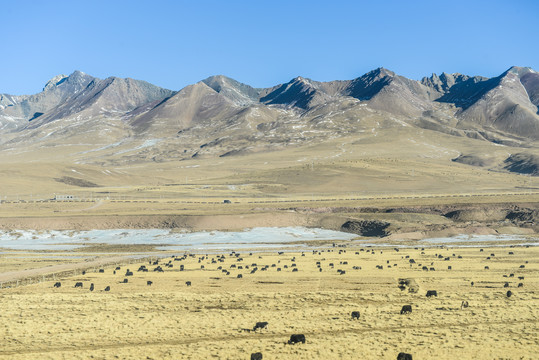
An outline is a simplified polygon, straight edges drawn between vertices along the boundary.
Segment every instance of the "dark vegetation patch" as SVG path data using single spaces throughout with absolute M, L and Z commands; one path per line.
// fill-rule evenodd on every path
M 90 188 L 91 187 L 100 187 L 100 185 L 94 183 L 83 179 L 80 179 L 67 176 L 63 176 L 63 177 L 54 179 L 55 181 L 74 186 Z
M 508 210 L 504 209 L 497 209 L 495 208 L 491 209 L 475 208 L 470 209 L 460 209 L 448 212 L 444 216 L 454 221 L 461 222 L 474 221 L 485 222 L 502 221 L 507 217 Z
M 455 162 L 473 166 L 486 167 L 493 165 L 494 161 L 490 158 L 486 156 L 470 155 L 461 155 L 451 161 Z
M 523 153 L 518 153 L 510 155 L 504 162 L 504 169 L 513 172 L 535 176 L 539 176 L 539 156 L 531 154 Z
M 43 115 L 45 113 L 39 112 L 35 112 L 32 117 L 32 119 L 31 117 L 28 121 L 30 122 Z
M 341 225 L 341 231 L 357 234 L 362 236 L 371 237 L 384 237 L 390 234 L 387 229 L 391 224 L 387 222 L 378 221 L 374 220 L 350 220 Z
M 536 209 L 529 209 L 523 208 L 525 209 L 516 209 L 511 211 L 507 214 L 506 219 L 515 222 L 517 222 L 534 223 L 539 220 L 539 211 Z

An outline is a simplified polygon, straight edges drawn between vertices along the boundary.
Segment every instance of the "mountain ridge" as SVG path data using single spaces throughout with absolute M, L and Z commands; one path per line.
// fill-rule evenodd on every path
M 88 134 L 89 146 L 99 149 L 108 144 L 122 144 L 144 140 L 150 143 L 135 151 L 120 152 L 126 158 L 147 161 L 157 158 L 164 159 L 209 156 L 215 157 L 269 150 L 320 142 L 326 139 L 347 136 L 364 137 L 368 132 L 376 134 L 378 130 L 403 126 L 439 132 L 448 136 L 464 137 L 525 148 L 534 147 L 539 139 L 539 74 L 531 68 L 513 66 L 497 77 L 489 78 L 459 74 L 433 74 L 418 81 L 409 79 L 384 68 L 377 68 L 355 79 L 321 82 L 299 76 L 285 83 L 266 88 L 256 88 L 222 75 L 211 76 L 177 91 L 164 89 L 141 80 L 113 77 L 101 79 L 76 71 L 69 75 L 58 75 L 49 80 L 39 94 L 21 96 L 0 94 L 0 148 L 53 146 L 61 142 L 76 143 L 82 134 Z M 179 154 L 173 149 L 181 149 Z

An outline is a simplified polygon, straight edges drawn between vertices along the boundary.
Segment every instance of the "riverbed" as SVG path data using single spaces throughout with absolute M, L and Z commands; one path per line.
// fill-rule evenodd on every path
M 74 231 L 63 230 L 39 231 L 28 230 L 0 231 L 0 248 L 8 250 L 43 251 L 69 251 L 95 245 L 146 245 L 151 246 L 158 250 L 191 251 L 212 250 L 220 251 L 238 249 L 280 249 L 308 247 L 318 244 L 325 244 L 329 242 L 354 241 L 357 245 L 368 246 L 387 246 L 410 247 L 410 243 L 386 242 L 377 237 L 375 242 L 368 238 L 360 238 L 354 234 L 324 229 L 300 227 L 259 227 L 232 232 L 216 231 L 191 232 L 163 229 L 125 229 Z M 485 244 L 509 244 L 534 246 L 539 244 L 539 239 L 535 237 L 512 235 L 460 235 L 453 237 L 422 239 L 413 244 L 427 247 L 440 245 L 464 247 Z

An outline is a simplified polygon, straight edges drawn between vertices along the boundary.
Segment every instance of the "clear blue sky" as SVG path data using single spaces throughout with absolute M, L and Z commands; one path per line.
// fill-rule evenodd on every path
M 354 78 L 381 66 L 413 79 L 444 71 L 487 76 L 497 76 L 512 65 L 527 66 L 539 70 L 539 0 L 521 0 L 385 1 L 293 1 L 239 1 L 107 0 L 77 1 L 0 0 L 0 32 L 2 39 L 0 50 L 0 93 L 27 94 L 39 92 L 47 80 L 55 75 L 80 70 L 97 77 L 119 76 L 145 80 L 160 86 L 176 90 L 214 74 L 222 74 L 256 87 L 266 87 L 285 82 L 298 75 L 322 81 Z

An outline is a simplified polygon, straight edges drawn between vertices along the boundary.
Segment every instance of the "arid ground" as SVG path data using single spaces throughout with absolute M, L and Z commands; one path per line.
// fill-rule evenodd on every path
M 155 266 L 155 259 L 128 260 L 117 255 L 107 266 L 88 262 L 84 276 L 80 266 L 75 274 L 68 273 L 34 283 L 0 290 L 1 311 L 0 318 L 0 359 L 249 359 L 251 353 L 262 352 L 265 359 L 396 359 L 398 352 L 411 353 L 415 359 L 535 359 L 539 350 L 539 253 L 538 247 L 510 246 L 456 248 L 438 247 L 425 248 L 359 247 L 352 242 L 345 242 L 321 250 L 287 253 L 193 254 L 162 257 Z M 34 257 L 24 253 L 10 252 L 2 254 L 3 272 L 26 268 L 41 268 L 55 263 L 45 255 Z M 56 261 L 76 268 L 86 258 L 94 258 L 96 254 L 80 253 L 81 259 Z M 290 345 L 286 343 L 292 334 L 305 334 L 306 343 Z M 252 331 L 255 323 L 268 322 L 267 329 Z M 412 314 L 400 314 L 402 305 L 412 305 Z M 426 298 L 427 290 L 437 290 L 437 297 Z M 351 311 L 360 311 L 360 319 L 351 319 Z M 149 272 L 136 271 L 144 264 Z M 399 288 L 400 279 L 407 279 L 405 285 Z M 74 288 L 76 282 L 82 282 L 82 288 Z M 96 286 L 94 291 L 89 290 L 91 282 Z M 153 271 L 159 265 L 164 272 Z M 466 300 L 470 307 L 460 307 Z M 61 281 L 61 288 L 52 286 Z M 127 269 L 134 273 L 126 277 Z

